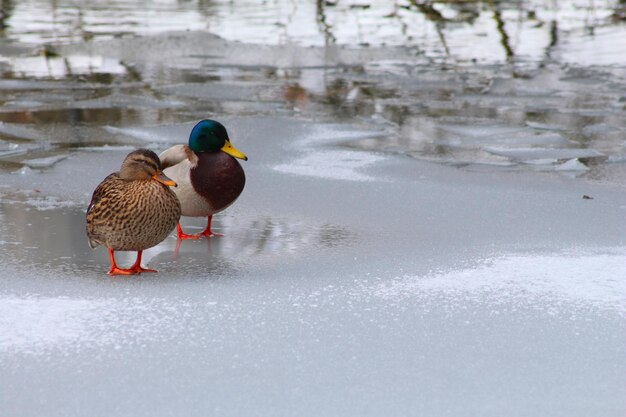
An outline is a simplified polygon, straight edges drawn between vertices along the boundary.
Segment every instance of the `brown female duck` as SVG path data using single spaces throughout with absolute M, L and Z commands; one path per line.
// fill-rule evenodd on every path
M 87 224 L 86 228 L 89 244 L 92 248 L 102 244 L 108 248 L 111 266 L 108 275 L 129 275 L 144 272 L 156 272 L 156 270 L 141 267 L 142 251 L 156 245 L 165 239 L 177 224 L 181 214 L 180 204 L 176 196 L 169 187 L 177 184 L 162 173 L 158 156 L 150 150 L 140 149 L 127 154 L 119 172 L 112 173 L 103 180 L 94 191 L 86 216 Z M 137 261 L 128 269 L 118 268 L 115 262 L 114 251 L 137 251 Z

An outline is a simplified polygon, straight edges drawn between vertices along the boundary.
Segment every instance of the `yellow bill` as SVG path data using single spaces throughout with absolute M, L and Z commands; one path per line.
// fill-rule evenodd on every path
M 229 140 L 226 140 L 225 144 L 224 145 L 220 150 L 234 157 L 234 158 L 238 158 L 246 161 L 249 159 L 244 154 L 232 146 Z

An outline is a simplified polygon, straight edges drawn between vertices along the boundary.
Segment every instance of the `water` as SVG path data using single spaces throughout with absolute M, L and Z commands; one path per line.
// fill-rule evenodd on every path
M 97 2 L 26 0 L 18 3 L 6 2 L 4 22 L 7 37 L 24 42 L 37 43 L 69 43 L 92 39 L 109 39 L 125 35 L 144 35 L 176 30 L 205 30 L 229 40 L 273 45 L 295 43 L 305 46 L 320 46 L 332 44 L 369 46 L 392 45 L 412 46 L 424 54 L 436 57 L 450 57 L 462 61 L 492 61 L 515 57 L 539 61 L 562 43 L 581 40 L 589 41 L 608 28 L 616 40 L 623 29 L 620 24 L 624 17 L 624 6 L 618 1 L 518 1 L 502 3 L 464 2 L 436 2 L 429 4 L 407 1 L 332 2 L 280 1 L 255 2 L 203 1 L 178 2 L 165 0 L 153 2 L 116 0 L 103 5 Z M 607 50 L 615 62 L 623 63 L 613 47 Z M 467 48 L 474 44 L 480 44 L 481 48 Z M 583 50 L 583 56 L 592 51 Z
M 26 124 L 55 125 L 55 132 L 39 132 L 42 142 L 76 146 L 89 146 L 84 137 L 102 137 L 107 144 L 115 140 L 98 128 L 103 125 L 154 124 L 196 119 L 205 115 L 285 115 L 311 119 L 373 124 L 389 133 L 379 140 L 358 140 L 348 145 L 360 149 L 399 152 L 421 159 L 477 169 L 564 171 L 574 165 L 572 174 L 619 182 L 623 179 L 626 81 L 623 6 L 618 2 L 518 2 L 494 5 L 477 2 L 420 4 L 408 2 L 333 3 L 267 2 L 261 6 L 246 2 L 182 2 L 164 1 L 153 3 L 116 1 L 104 7 L 98 3 L 28 1 L 5 4 L 1 119 L 4 133 Z M 6 160 L 19 163 L 33 147 L 15 140 L 32 140 L 32 135 L 3 136 Z M 180 31 L 175 37 L 160 35 L 171 30 Z M 518 156 L 531 147 L 528 159 Z M 221 37 L 202 35 L 208 31 Z

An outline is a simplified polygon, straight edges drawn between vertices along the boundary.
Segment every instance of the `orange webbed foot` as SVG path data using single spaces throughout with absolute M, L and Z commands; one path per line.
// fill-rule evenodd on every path
M 112 276 L 117 275 L 131 275 L 140 274 L 143 272 L 159 272 L 154 269 L 145 268 L 141 267 L 141 263 L 142 251 L 137 251 L 137 258 L 134 264 L 130 268 L 126 269 L 117 267 L 114 256 L 114 250 L 108 248 L 111 266 L 109 272 L 108 270 L 108 275 Z
M 129 269 L 132 271 L 136 274 L 140 274 L 143 272 L 147 272 L 154 273 L 158 272 L 157 270 L 148 268 L 144 268 L 140 266 L 134 266 Z
M 111 276 L 120 275 L 135 275 L 133 274 L 137 273 L 130 269 L 124 269 L 116 267 L 112 267 L 108 272 L 107 274 Z
M 208 238 L 213 236 L 218 237 L 223 237 L 224 235 L 225 234 L 214 232 L 213 232 L 210 230 L 206 230 L 197 235 L 198 236 L 203 236 Z

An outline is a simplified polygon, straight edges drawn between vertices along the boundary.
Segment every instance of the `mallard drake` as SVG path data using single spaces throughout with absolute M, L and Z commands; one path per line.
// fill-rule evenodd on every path
M 174 190 L 180 201 L 183 216 L 200 217 L 207 216 L 207 225 L 204 231 L 195 235 L 184 234 L 179 222 L 177 225 L 177 235 L 179 239 L 197 239 L 202 236 L 220 236 L 222 235 L 211 231 L 212 216 L 230 206 L 240 196 L 245 184 L 245 175 L 242 167 L 235 158 L 247 160 L 246 156 L 231 145 L 226 128 L 219 122 L 212 120 L 203 120 L 195 125 L 190 134 L 188 145 L 176 145 L 164 151 L 159 156 L 166 175 L 176 181 L 179 186 Z
M 177 224 L 181 214 L 181 208 L 178 199 L 170 188 L 177 184 L 162 173 L 158 156 L 152 151 L 145 149 L 139 149 L 128 154 L 122 164 L 120 171 L 110 174 L 98 185 L 94 192 L 86 214 L 86 228 L 89 245 L 93 248 L 102 245 L 107 247 L 111 265 L 108 275 L 129 275 L 144 272 L 158 272 L 153 269 L 141 268 L 142 251 L 158 244 L 170 234 Z M 128 269 L 118 268 L 115 261 L 114 251 L 137 251 L 137 261 Z

